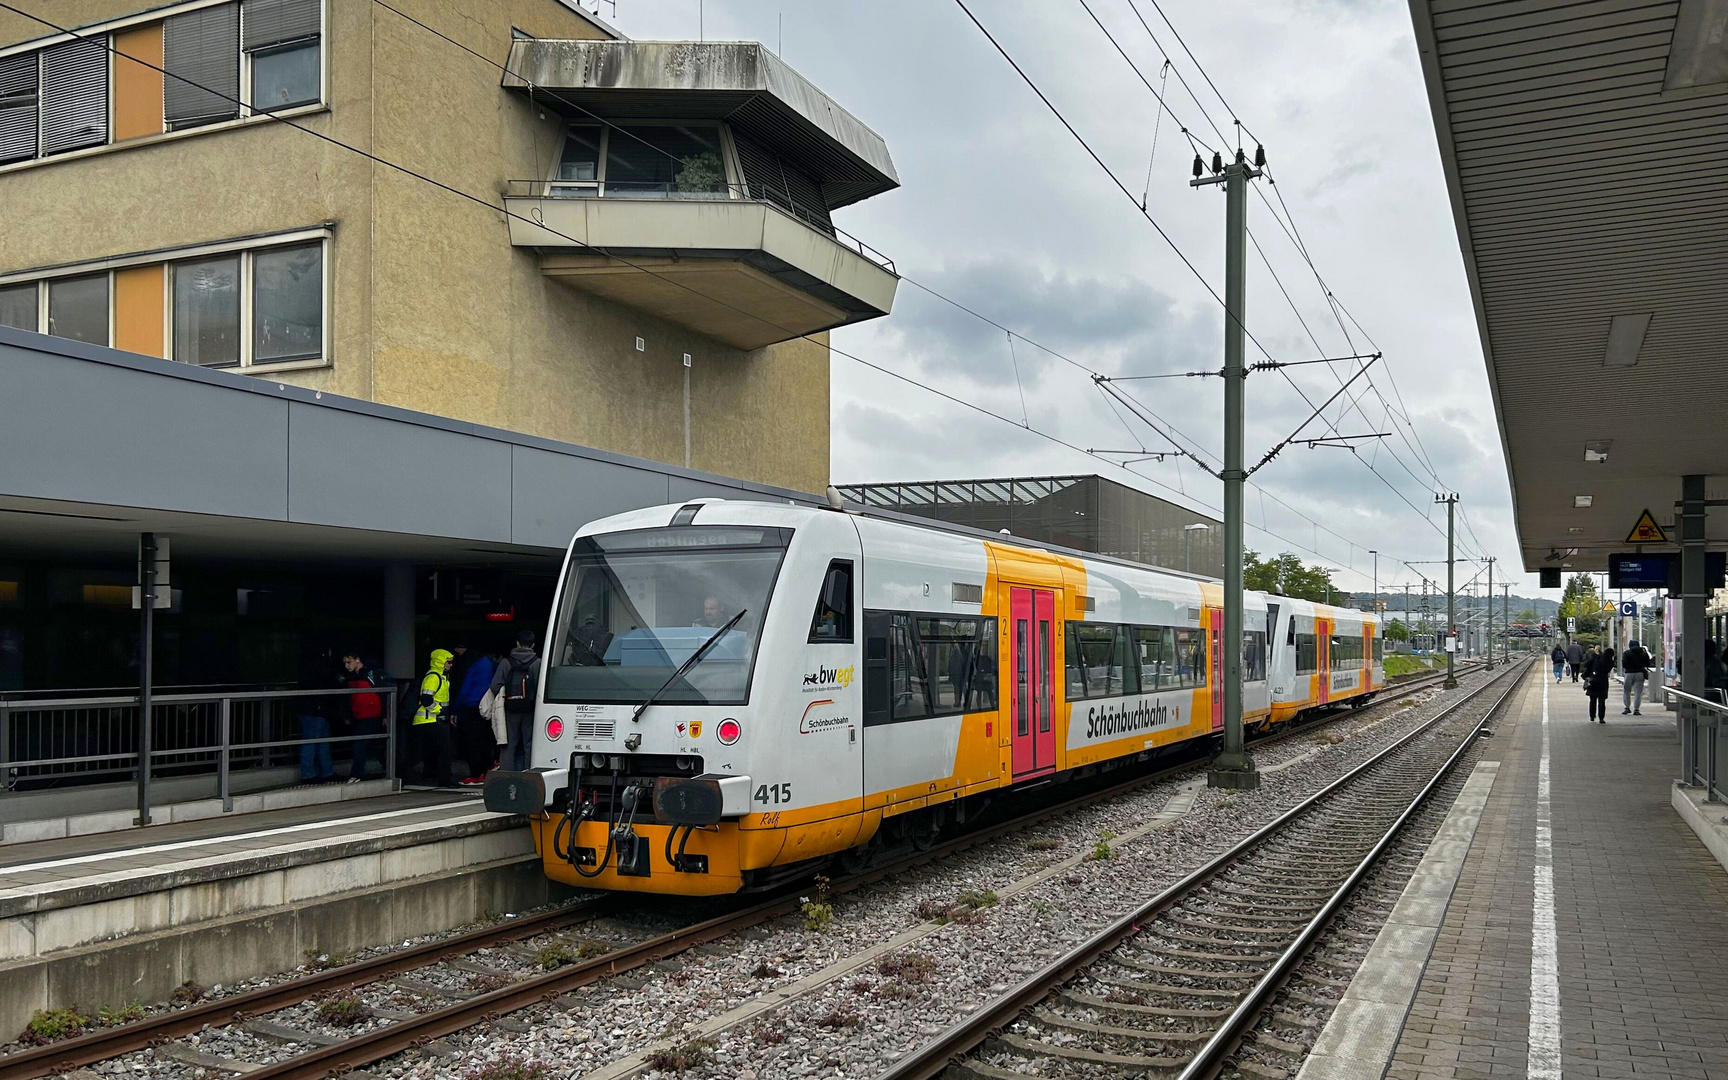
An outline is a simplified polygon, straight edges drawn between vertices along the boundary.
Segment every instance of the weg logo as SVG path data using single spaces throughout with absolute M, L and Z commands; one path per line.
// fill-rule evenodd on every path
M 855 668 L 849 667 L 831 669 L 823 667 L 814 673 L 806 673 L 803 677 L 803 687 L 811 689 L 819 689 L 829 687 L 838 687 L 843 689 L 850 686 L 854 678 Z

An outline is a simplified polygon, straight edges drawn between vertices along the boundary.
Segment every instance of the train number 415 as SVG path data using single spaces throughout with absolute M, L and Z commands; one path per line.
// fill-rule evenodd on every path
M 785 803 L 790 803 L 792 796 L 791 784 L 787 783 L 759 785 L 754 794 L 754 801 L 759 803 L 779 805 Z

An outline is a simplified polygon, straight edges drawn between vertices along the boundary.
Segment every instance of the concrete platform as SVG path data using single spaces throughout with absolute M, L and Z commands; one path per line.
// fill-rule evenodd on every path
M 1673 716 L 1647 701 L 1643 716 L 1620 716 L 1617 695 L 1606 725 L 1587 723 L 1583 691 L 1569 681 L 1556 685 L 1538 669 L 1503 720 L 1482 764 L 1499 759 L 1469 849 L 1397 1038 L 1384 1041 L 1333 1075 L 1402 1080 L 1528 1076 L 1535 1080 L 1580 1077 L 1728 1077 L 1728 874 L 1673 805 L 1678 746 Z M 1350 1047 L 1350 1010 L 1339 1009 L 1320 1042 L 1335 1048 Z M 1356 976 L 1364 991 L 1388 977 L 1387 965 L 1370 963 Z M 1408 959 L 1389 947 L 1386 957 Z
M 35 1008 L 75 1004 L 88 1008 L 162 999 L 187 979 L 208 987 L 295 967 L 308 952 L 338 954 L 468 923 L 492 913 L 528 908 L 553 898 L 523 819 L 484 811 L 477 792 L 417 792 L 0 847 L 0 1040 L 19 1030 Z

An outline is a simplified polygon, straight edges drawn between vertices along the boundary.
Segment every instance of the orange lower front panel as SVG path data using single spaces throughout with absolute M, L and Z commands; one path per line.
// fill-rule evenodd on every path
M 681 843 L 684 854 L 706 856 L 706 873 L 675 871 L 665 853 L 672 825 L 636 825 L 633 830 L 648 843 L 648 876 L 619 875 L 615 858 L 608 858 L 598 873 L 590 863 L 578 870 L 566 858 L 570 847 L 593 849 L 597 858 L 607 854 L 607 824 L 595 821 L 580 822 L 572 842 L 567 829 L 559 833 L 563 815 L 551 815 L 533 823 L 537 846 L 547 877 L 577 887 L 674 895 L 724 895 L 743 889 L 745 871 L 794 863 L 843 851 L 864 839 L 865 815 L 853 815 L 784 828 L 741 829 L 736 822 L 724 822 L 710 829 L 696 829 L 685 842 L 681 828 L 672 848 L 675 856 Z

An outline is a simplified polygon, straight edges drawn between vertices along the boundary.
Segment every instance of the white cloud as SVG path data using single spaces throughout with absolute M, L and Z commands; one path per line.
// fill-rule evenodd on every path
M 706 36 L 776 43 L 777 17 L 784 16 L 784 59 L 887 139 L 904 187 L 838 213 L 838 224 L 892 256 L 902 272 L 1087 365 L 1111 373 L 1144 374 L 1220 366 L 1222 319 L 1216 301 L 951 2 L 706 0 Z M 1395 380 L 1427 454 L 1446 482 L 1462 492 L 1469 522 L 1486 551 L 1516 559 L 1507 486 L 1479 344 L 1406 6 L 1389 0 L 1268 4 L 1167 0 L 1162 4 L 1249 130 L 1264 139 L 1278 187 L 1261 190 L 1276 205 L 1281 194 L 1326 281 L 1387 354 L 1375 377 L 1389 396 Z M 1018 388 L 1003 334 L 903 284 L 892 317 L 834 334 L 835 345 L 1018 421 L 1022 387 L 1031 423 L 1081 447 L 1123 445 L 1126 434 L 1085 373 L 1020 344 Z M 1134 480 L 1087 457 L 835 357 L 832 472 L 837 482 L 1094 471 Z M 1359 450 L 1417 508 L 1413 511 L 1345 450 L 1291 448 L 1254 478 L 1270 492 L 1348 538 L 1340 541 L 1266 500 L 1270 527 L 1360 572 L 1345 583 L 1364 587 L 1378 548 L 1383 583 L 1411 578 L 1395 561 L 1442 558 L 1444 521 L 1416 452 L 1398 437 Z M 1145 186 L 1157 112 L 1151 96 L 1079 4 L 984 0 L 969 4 L 1137 196 Z M 1277 359 L 1312 359 L 1318 346 L 1330 356 L 1368 347 L 1353 325 L 1346 340 L 1302 258 L 1257 196 L 1250 201 L 1250 225 L 1308 324 L 1305 330 L 1251 249 L 1248 328 Z M 1192 150 L 1167 116 L 1159 126 L 1147 208 L 1208 282 L 1221 290 L 1223 207 L 1217 191 L 1187 186 Z M 1159 413 L 1215 453 L 1220 445 L 1221 390 L 1215 378 L 1125 384 Z M 1301 422 L 1308 409 L 1280 375 L 1259 373 L 1250 381 L 1249 462 Z M 1231 121 L 1146 1 L 1140 9 L 1178 60 L 1167 80 L 1168 100 L 1199 138 L 1219 142 L 1177 78 L 1179 70 L 1228 135 Z M 617 23 L 635 37 L 694 38 L 698 3 L 620 2 Z M 1087 0 L 1156 86 L 1162 60 L 1125 0 Z M 1218 485 L 1186 463 L 1140 465 L 1146 475 L 1216 506 Z M 1373 395 L 1337 426 L 1346 433 L 1393 430 Z M 1288 369 L 1316 404 L 1338 388 L 1323 366 Z M 1264 550 L 1280 546 L 1250 529 L 1250 543 Z M 1249 493 L 1249 525 L 1259 525 L 1258 496 Z

